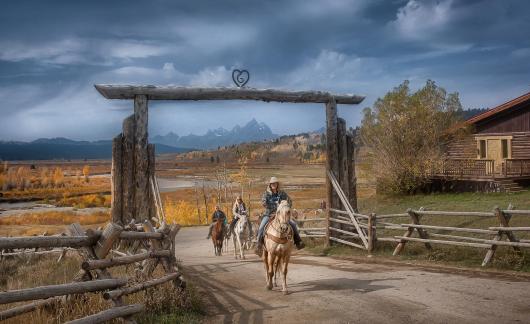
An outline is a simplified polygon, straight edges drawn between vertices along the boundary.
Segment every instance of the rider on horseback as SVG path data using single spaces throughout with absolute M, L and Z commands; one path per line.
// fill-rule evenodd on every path
M 227 222 L 225 213 L 221 210 L 219 205 L 217 205 L 216 204 L 214 213 L 212 215 L 212 223 L 210 224 L 209 231 L 208 235 L 206 239 L 210 239 L 212 232 L 212 230 L 214 226 L 218 219 L 220 219 L 223 221 L 223 225 L 227 224 L 225 223 Z
M 245 215 L 248 216 L 248 211 L 245 204 L 242 199 L 242 197 L 238 195 L 232 209 L 233 214 L 233 218 L 230 224 L 228 235 L 228 239 L 230 239 L 230 237 L 234 230 L 234 228 L 241 215 Z M 252 226 L 250 221 L 247 216 L 247 223 L 249 227 L 249 234 L 251 238 L 252 236 Z
M 264 241 L 264 229 L 269 220 L 271 214 L 275 213 L 277 208 L 281 201 L 286 200 L 291 208 L 292 202 L 288 195 L 285 191 L 279 189 L 279 180 L 275 177 L 271 177 L 266 191 L 262 197 L 262 204 L 265 209 L 258 232 L 257 245 L 255 253 L 260 256 L 262 255 L 262 248 Z M 290 220 L 290 224 L 293 230 L 293 234 L 294 242 L 298 250 L 304 248 L 305 246 L 300 237 L 296 223 L 292 220 Z

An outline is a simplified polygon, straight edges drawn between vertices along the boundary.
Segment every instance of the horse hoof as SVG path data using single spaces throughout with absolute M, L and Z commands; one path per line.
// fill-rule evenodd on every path
M 288 291 L 286 289 L 284 292 L 283 290 L 283 295 L 288 295 Z
M 272 290 L 272 286 L 271 285 L 267 285 L 266 288 L 268 290 Z

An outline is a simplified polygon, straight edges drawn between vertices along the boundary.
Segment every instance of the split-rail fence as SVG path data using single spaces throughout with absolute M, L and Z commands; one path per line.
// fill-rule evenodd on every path
M 75 250 L 82 258 L 81 268 L 71 283 L 44 286 L 0 292 L 0 305 L 28 301 L 32 301 L 0 312 L 0 321 L 17 316 L 57 303 L 68 302 L 67 296 L 84 294 L 92 292 L 102 292 L 102 297 L 113 304 L 111 308 L 83 318 L 72 321 L 69 323 L 100 323 L 120 317 L 127 323 L 135 323 L 131 316 L 145 310 L 145 305 L 141 304 L 126 305 L 122 297 L 171 281 L 177 287 L 185 287 L 185 282 L 177 266 L 175 254 L 175 238 L 181 226 L 163 224 L 156 229 L 149 220 L 139 224 L 132 221 L 126 227 L 111 222 L 102 230 L 83 229 L 78 223 L 68 226 L 69 235 L 20 237 L 0 237 L 0 250 L 10 252 L 4 253 L 2 257 L 17 256 L 30 250 L 40 249 L 44 252 L 58 252 L 62 255 L 69 250 Z M 140 283 L 135 283 L 128 277 L 114 278 L 107 269 L 130 264 L 134 264 L 145 280 Z M 155 269 L 160 263 L 166 274 L 159 278 L 151 278 Z

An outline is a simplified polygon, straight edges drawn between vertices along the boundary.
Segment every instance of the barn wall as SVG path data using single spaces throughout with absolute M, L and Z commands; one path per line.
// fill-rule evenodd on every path
M 501 133 L 526 132 L 530 132 L 530 103 L 526 103 L 526 104 L 513 109 L 509 112 L 505 113 L 499 113 L 483 121 L 477 122 L 476 127 L 478 134 Z
M 512 159 L 530 159 L 530 132 L 526 133 L 514 133 L 512 141 Z
M 458 159 L 475 159 L 477 156 L 477 145 L 473 135 L 469 135 L 464 138 L 451 141 L 447 146 L 446 155 L 447 158 Z

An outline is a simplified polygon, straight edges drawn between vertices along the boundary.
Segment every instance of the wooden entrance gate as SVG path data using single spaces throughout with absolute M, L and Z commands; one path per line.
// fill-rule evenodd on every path
M 326 171 L 327 203 L 327 242 L 349 243 L 354 246 L 368 248 L 367 234 L 356 219 L 364 215 L 357 214 L 356 183 L 353 156 L 354 147 L 353 136 L 346 131 L 346 122 L 337 116 L 337 104 L 360 104 L 365 97 L 356 95 L 339 95 L 318 91 L 289 91 L 270 89 L 236 88 L 197 88 L 170 86 L 99 85 L 94 86 L 106 99 L 127 99 L 134 100 L 134 113 L 124 120 L 122 133 L 113 139 L 112 172 L 112 204 L 111 209 L 112 221 L 119 224 L 129 224 L 133 218 L 137 222 L 156 218 L 160 220 L 163 215 L 155 177 L 155 158 L 154 145 L 148 143 L 148 100 L 254 100 L 297 103 L 324 103 L 326 108 L 326 126 L 327 154 Z M 358 238 L 362 241 L 362 245 L 350 242 L 334 235 L 330 232 L 348 235 Z M 340 220 L 344 215 L 348 216 L 346 220 Z M 347 227 L 353 225 L 354 230 Z M 344 225 L 341 221 L 348 222 Z

